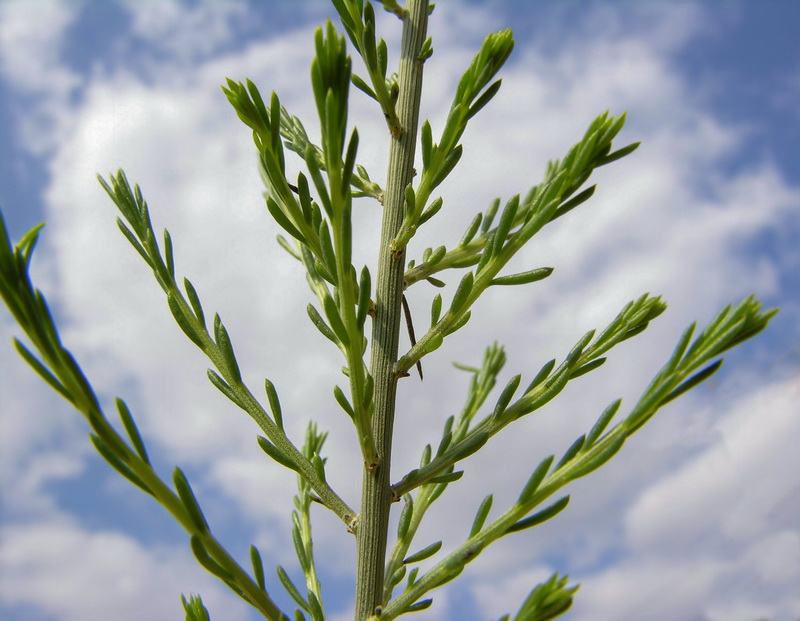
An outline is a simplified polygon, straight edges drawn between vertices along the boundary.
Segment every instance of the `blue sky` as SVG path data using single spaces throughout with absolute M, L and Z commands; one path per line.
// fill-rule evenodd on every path
M 537 415 L 467 462 L 463 482 L 450 487 L 419 536 L 420 545 L 443 538 L 445 551 L 461 543 L 481 498 L 492 490 L 497 508 L 510 504 L 541 457 L 562 451 L 618 396 L 630 408 L 687 323 L 708 321 L 720 307 L 752 293 L 782 310 L 765 335 L 735 351 L 711 382 L 662 411 L 607 467 L 573 486 L 571 507 L 550 524 L 501 541 L 469 566 L 462 579 L 433 594 L 434 606 L 417 619 L 486 621 L 514 611 L 532 586 L 556 570 L 583 584 L 568 621 L 755 621 L 800 619 L 800 455 L 796 448 L 800 386 L 800 250 L 800 42 L 800 2 L 440 2 L 430 24 L 435 54 L 427 64 L 422 113 L 440 130 L 456 80 L 488 31 L 512 26 L 517 44 L 498 96 L 469 126 L 460 174 L 441 187 L 446 206 L 410 254 L 442 238 L 453 245 L 474 213 L 539 181 L 547 159 L 561 157 L 602 110 L 629 113 L 620 142 L 643 141 L 636 154 L 597 173 L 598 192 L 589 204 L 551 226 L 518 261 L 520 269 L 552 264 L 554 276 L 523 291 L 493 293 L 477 306 L 474 319 L 426 364 L 426 382 L 401 385 L 394 472 L 413 468 L 425 442 L 437 442 L 444 418 L 460 409 L 467 381 L 449 362 L 479 363 L 486 344 L 503 343 L 510 358 L 500 384 L 515 374 L 532 375 L 546 359 L 563 356 L 587 329 L 604 327 L 627 301 L 646 291 L 664 295 L 671 307 L 650 329 Z M 341 363 L 300 312 L 311 296 L 294 264 L 272 243 L 277 230 L 264 209 L 251 141 L 219 89 L 225 78 L 250 78 L 313 128 L 308 75 L 313 27 L 333 13 L 325 2 L 57 2 L 4 0 L 0 7 L 0 205 L 15 240 L 36 223 L 47 220 L 33 272 L 59 318 L 63 336 L 107 405 L 120 395 L 129 403 L 162 473 L 184 467 L 218 536 L 244 561 L 249 543 L 257 543 L 269 566 L 294 567 L 288 512 L 295 481 L 265 460 L 253 439 L 257 430 L 206 383 L 204 363 L 170 319 L 157 286 L 116 229 L 114 211 L 93 177 L 122 167 L 144 190 L 157 228 L 170 228 L 179 268 L 200 289 L 206 311 L 223 315 L 249 380 L 271 379 L 279 389 L 290 435 L 299 439 L 311 413 L 328 429 L 329 478 L 356 505 L 360 475 L 353 435 L 329 397 Z M 181 618 L 179 594 L 201 592 L 215 619 L 246 621 L 257 617 L 194 563 L 185 535 L 146 497 L 109 470 L 88 444 L 86 424 L 28 370 L 10 347 L 17 330 L 4 310 L 0 314 L 0 617 L 13 621 L 163 620 Z M 351 619 L 353 541 L 331 517 L 319 512 L 314 531 L 330 619 Z M 377 180 L 385 167 L 385 130 L 369 101 L 354 92 L 351 121 L 360 127 L 362 161 Z M 423 288 L 408 295 L 416 316 L 425 317 L 432 292 Z M 377 211 L 364 207 L 357 227 L 367 238 L 378 222 Z M 391 50 L 400 38 L 397 22 L 387 14 L 380 23 Z M 373 242 L 356 247 L 361 261 L 373 261 Z M 270 590 L 285 604 L 277 579 Z

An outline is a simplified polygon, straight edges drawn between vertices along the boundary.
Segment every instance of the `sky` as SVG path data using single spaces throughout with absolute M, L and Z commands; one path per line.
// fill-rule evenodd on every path
M 415 467 L 425 443 L 438 444 L 444 419 L 462 407 L 470 377 L 450 362 L 479 365 L 487 344 L 504 344 L 509 359 L 497 385 L 518 373 L 530 379 L 549 358 L 562 358 L 586 330 L 605 327 L 626 302 L 646 292 L 663 295 L 670 307 L 645 333 L 613 350 L 605 366 L 573 383 L 547 407 L 502 432 L 481 452 L 464 462 L 465 475 L 433 506 L 415 544 L 444 540 L 443 553 L 463 543 L 481 499 L 492 491 L 496 515 L 510 505 L 541 458 L 563 452 L 615 398 L 623 397 L 622 417 L 668 357 L 679 334 L 693 321 L 708 322 L 722 306 L 754 293 L 768 306 L 782 309 L 765 333 L 733 351 L 712 380 L 665 408 L 606 467 L 569 487 L 571 505 L 551 523 L 502 539 L 469 565 L 460 579 L 433 593 L 434 605 L 416 619 L 482 621 L 514 613 L 531 588 L 556 570 L 582 585 L 567 621 L 797 621 L 800 617 L 800 321 L 800 147 L 800 3 L 788 0 L 679 2 L 438 2 L 429 24 L 435 54 L 426 62 L 422 113 L 440 133 L 457 80 L 488 32 L 513 27 L 516 43 L 497 98 L 469 124 L 462 163 L 440 189 L 446 206 L 411 243 L 410 257 L 433 245 L 455 245 L 475 212 L 540 182 L 547 160 L 562 157 L 598 113 L 628 114 L 618 145 L 643 141 L 636 153 L 594 174 L 599 189 L 591 201 L 542 231 L 511 268 L 555 267 L 552 277 L 528 287 L 485 293 L 468 325 L 425 361 L 425 381 L 411 378 L 400 384 L 392 479 Z M 62 334 L 112 417 L 114 396 L 126 399 L 163 477 L 179 464 L 187 474 L 215 533 L 245 565 L 249 544 L 258 544 L 268 568 L 279 564 L 299 576 L 289 533 L 294 478 L 259 451 L 255 424 L 222 397 L 204 378 L 208 364 L 175 326 L 157 284 L 116 228 L 114 208 L 94 177 L 121 169 L 142 188 L 157 229 L 169 228 L 175 245 L 177 271 L 193 280 L 207 312 L 223 316 L 246 379 L 255 389 L 267 376 L 278 389 L 289 435 L 299 443 L 311 417 L 327 430 L 328 479 L 351 505 L 358 504 L 361 462 L 353 431 L 331 397 L 342 360 L 309 323 L 303 309 L 312 298 L 297 264 L 273 242 L 279 230 L 265 209 L 252 141 L 218 87 L 227 79 L 256 81 L 264 95 L 276 90 L 285 106 L 317 136 L 309 79 L 314 27 L 334 14 L 327 2 L 3 0 L 0 4 L 0 205 L 14 241 L 39 222 L 46 222 L 31 270 L 60 324 Z M 10 621 L 157 621 L 182 618 L 179 594 L 201 593 L 214 619 L 250 621 L 257 615 L 194 562 L 186 536 L 159 505 L 115 474 L 90 447 L 86 422 L 47 388 L 14 352 L 11 338 L 20 334 L 4 309 L 0 314 L 0 618 Z M 314 513 L 315 545 L 329 619 L 352 619 L 354 542 L 333 515 Z M 374 102 L 353 90 L 350 119 L 361 135 L 360 161 L 377 181 L 384 179 L 388 137 Z M 356 203 L 356 264 L 373 262 L 380 215 L 376 203 Z M 422 282 L 407 292 L 414 315 L 424 321 L 435 290 Z M 401 26 L 391 15 L 380 15 L 379 32 L 396 51 Z M 270 593 L 291 612 L 274 573 L 267 573 Z

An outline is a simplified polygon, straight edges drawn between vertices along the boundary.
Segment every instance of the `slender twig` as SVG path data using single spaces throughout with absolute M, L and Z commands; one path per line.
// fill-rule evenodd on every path
M 412 347 L 416 344 L 416 338 L 413 325 L 413 321 L 409 305 L 404 293 L 401 298 L 402 302 L 402 307 L 409 337 L 410 343 Z M 420 380 L 424 380 L 421 361 L 417 360 L 416 366 Z

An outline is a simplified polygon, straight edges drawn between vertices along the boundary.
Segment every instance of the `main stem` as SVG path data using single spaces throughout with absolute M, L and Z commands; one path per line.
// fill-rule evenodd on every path
M 395 367 L 398 354 L 398 343 L 405 255 L 392 253 L 391 243 L 399 231 L 404 216 L 404 191 L 412 180 L 422 81 L 422 63 L 417 59 L 426 37 L 428 0 L 408 0 L 404 18 L 399 70 L 397 112 L 403 130 L 400 135 L 392 137 L 384 205 L 376 294 L 376 306 L 373 327 L 370 372 L 374 380 L 374 410 L 372 422 L 379 462 L 377 468 L 364 468 L 362 487 L 362 505 L 356 531 L 357 553 L 357 571 L 355 621 L 366 621 L 382 603 L 388 526 L 391 500 L 390 485 L 390 466 L 397 377 Z

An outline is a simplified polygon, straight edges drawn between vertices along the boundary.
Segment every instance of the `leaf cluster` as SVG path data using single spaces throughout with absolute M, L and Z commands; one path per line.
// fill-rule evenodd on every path
M 325 29 L 319 28 L 315 35 L 316 55 L 312 63 L 311 81 L 322 133 L 322 148 L 312 145 L 304 138 L 290 147 L 303 157 L 311 182 L 301 171 L 294 185 L 287 180 L 281 130 L 286 118 L 277 96 L 273 93 L 268 111 L 256 86 L 248 80 L 247 86 L 228 80 L 228 87 L 223 90 L 239 116 L 252 130 L 267 190 L 265 205 L 276 221 L 295 241 L 294 247 L 281 236 L 281 245 L 305 266 L 310 287 L 318 298 L 321 310 L 310 304 L 306 310 L 313 325 L 342 351 L 346 361 L 345 373 L 349 379 L 349 398 L 338 385 L 334 390 L 336 400 L 354 422 L 365 462 L 374 465 L 378 459 L 370 422 L 372 381 L 363 359 L 367 344 L 365 333 L 366 318 L 371 309 L 371 276 L 367 267 L 363 266 L 358 277 L 352 262 L 352 200 L 368 192 L 353 192 L 352 187 L 364 188 L 369 178 L 363 167 L 356 165 L 358 134 L 354 129 L 347 140 L 347 116 L 351 66 L 343 38 L 329 21 Z M 296 135 L 306 136 L 299 121 L 292 120 Z M 319 202 L 312 198 L 311 183 Z M 305 142 L 305 152 L 299 149 Z
M 471 118 L 485 106 L 499 91 L 502 81 L 498 79 L 488 85 L 506 61 L 513 49 L 513 38 L 511 30 L 504 30 L 487 36 L 481 48 L 461 78 L 443 130 L 438 142 L 434 144 L 430 122 L 426 120 L 421 127 L 422 175 L 417 187 L 407 186 L 405 215 L 398 235 L 392 243 L 396 252 L 404 248 L 416 233 L 418 228 L 439 212 L 443 204 L 441 197 L 429 202 L 432 193 L 448 176 L 460 161 L 463 151 L 460 141 Z
M 376 38 L 376 27 L 375 12 L 371 3 L 360 0 L 331 0 L 340 18 L 343 27 L 354 47 L 364 61 L 369 82 L 356 74 L 351 75 L 352 84 L 379 103 L 391 136 L 398 137 L 404 130 L 399 119 L 396 108 L 399 92 L 399 86 L 396 74 L 388 75 L 388 48 L 384 38 Z M 406 11 L 393 0 L 383 2 L 384 8 L 394 13 L 402 20 Z
M 646 423 L 659 409 L 708 378 L 721 367 L 720 354 L 763 330 L 777 309 L 764 311 L 751 295 L 736 306 L 723 309 L 692 342 L 695 326 L 686 329 L 677 347 L 627 416 L 607 431 L 622 402 L 616 399 L 602 412 L 591 429 L 566 449 L 557 463 L 554 454 L 540 460 L 513 505 L 492 521 L 488 520 L 493 504 L 493 494 L 487 495 L 478 508 L 469 534 L 464 543 L 421 576 L 417 567 L 407 572 L 407 566 L 437 554 L 441 543 L 427 545 L 421 552 L 406 556 L 423 515 L 449 484 L 459 480 L 463 474 L 455 465 L 479 449 L 503 427 L 542 407 L 564 388 L 568 382 L 598 368 L 606 358 L 602 356 L 615 345 L 639 333 L 666 308 L 659 298 L 643 297 L 628 304 L 602 333 L 595 338 L 594 331 L 585 334 L 557 368 L 553 359 L 542 367 L 519 398 L 512 402 L 522 376 L 514 376 L 502 390 L 492 410 L 476 423 L 474 418 L 487 399 L 507 358 L 502 348 L 495 344 L 487 348 L 481 368 L 460 367 L 472 374 L 466 404 L 459 418 L 449 417 L 435 454 L 430 445 L 425 446 L 419 468 L 412 471 L 392 487 L 395 496 L 404 500 L 395 546 L 387 566 L 386 601 L 399 583 L 407 576 L 405 590 L 382 610 L 381 621 L 412 611 L 429 591 L 453 579 L 490 544 L 507 535 L 529 529 L 555 517 L 569 505 L 568 494 L 542 508 L 542 504 L 564 486 L 595 471 L 618 453 L 625 441 Z M 515 619 L 550 619 L 567 610 L 576 587 L 565 589 L 566 579 L 555 576 L 534 590 Z
M 595 168 L 633 152 L 638 142 L 612 152 L 612 141 L 624 125 L 625 114 L 615 118 L 604 112 L 591 124 L 581 141 L 575 144 L 563 159 L 550 162 L 543 182 L 531 188 L 524 198 L 515 194 L 500 211 L 500 199 L 496 199 L 484 213 L 477 214 L 470 222 L 457 247 L 449 252 L 445 246 L 426 249 L 419 264 L 410 262 L 404 278 L 407 287 L 423 279 L 438 287 L 445 285 L 433 275 L 448 269 L 471 268 L 462 278 L 454 293 L 448 309 L 442 314 L 443 302 L 439 293 L 431 303 L 431 328 L 397 363 L 398 372 L 404 372 L 424 356 L 440 347 L 445 337 L 464 326 L 471 317 L 470 308 L 486 289 L 493 286 L 524 285 L 547 278 L 554 270 L 549 267 L 537 268 L 520 273 L 500 276 L 500 271 L 545 225 L 566 214 L 595 194 L 595 185 L 578 192 Z
M 44 295 L 32 283 L 29 273 L 30 262 L 42 225 L 35 227 L 16 245 L 11 245 L 4 219 L 0 213 L 0 295 L 33 346 L 35 353 L 18 339 L 14 339 L 15 347 L 25 361 L 54 389 L 85 417 L 91 430 L 90 440 L 101 456 L 119 473 L 162 505 L 190 535 L 191 548 L 200 564 L 220 578 L 235 592 L 269 619 L 286 619 L 263 586 L 254 581 L 236 562 L 214 536 L 186 476 L 180 468 L 173 469 L 172 485 L 160 477 L 151 464 L 143 439 L 125 402 L 117 398 L 115 405 L 127 439 L 123 437 L 111 424 L 90 384 L 70 351 L 64 347 Z M 157 247 L 154 241 L 148 238 L 149 220 L 146 216 L 146 207 L 142 201 L 138 206 L 136 228 L 142 235 L 139 248 L 146 252 Z M 157 279 L 169 290 L 171 266 L 147 253 L 153 264 Z M 192 621 L 204 621 L 202 601 L 187 602 L 183 599 L 188 618 Z
M 316 493 L 348 524 L 354 519 L 354 514 L 317 473 L 312 463 L 294 446 L 285 433 L 280 405 L 274 386 L 269 380 L 265 381 L 266 395 L 272 411 L 271 416 L 244 383 L 230 335 L 217 313 L 209 330 L 198 292 L 187 278 L 183 279 L 184 291 L 179 288 L 176 278 L 171 237 L 166 229 L 162 235 L 165 241 L 163 257 L 150 219 L 148 207 L 138 186 L 131 187 L 122 171 L 108 180 L 98 179 L 122 215 L 117 221 L 120 230 L 152 270 L 167 299 L 168 307 L 177 324 L 186 335 L 209 359 L 215 367 L 207 372 L 210 382 L 233 403 L 250 415 L 267 437 L 259 440 L 262 449 L 282 464 L 307 476 Z

